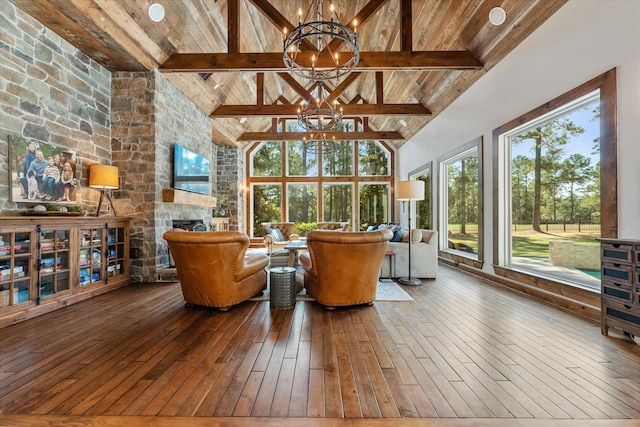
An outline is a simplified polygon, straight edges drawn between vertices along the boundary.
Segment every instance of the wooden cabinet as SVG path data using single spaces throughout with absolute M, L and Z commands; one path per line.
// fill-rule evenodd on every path
M 607 335 L 610 327 L 640 336 L 640 241 L 613 239 L 600 239 L 601 245 L 601 298 L 602 334 Z
M 129 283 L 129 219 L 115 218 L 61 217 L 0 217 L 0 327 L 37 316 L 125 285 Z

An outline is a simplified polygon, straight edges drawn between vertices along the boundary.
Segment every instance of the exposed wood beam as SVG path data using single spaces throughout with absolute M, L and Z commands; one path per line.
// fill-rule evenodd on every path
M 377 51 L 375 52 L 361 52 L 357 70 L 364 71 L 395 70 L 440 70 L 445 69 L 472 70 L 483 69 L 483 64 L 468 51 L 445 51 L 385 52 Z M 281 53 L 176 53 L 161 65 L 159 70 L 166 73 L 173 72 L 211 72 L 234 71 L 286 71 Z M 301 64 L 311 65 L 312 52 L 299 52 L 297 58 Z M 317 68 L 331 68 L 334 64 L 317 62 Z
M 339 98 L 346 88 L 350 86 L 360 75 L 360 72 L 351 72 L 347 77 L 343 79 L 340 83 L 330 94 L 326 99 L 330 104 L 335 100 Z
M 307 99 L 311 97 L 310 91 L 305 88 L 289 73 L 282 72 L 276 74 L 281 78 L 302 98 Z
M 344 79 L 335 89 L 331 90 L 331 88 L 326 85 L 324 87 L 330 93 L 326 98 L 327 102 L 331 103 L 335 100 L 339 98 L 346 88 L 350 85 L 360 76 L 361 72 L 353 72 Z M 311 96 L 311 92 L 314 86 L 313 84 L 309 89 L 304 88 L 291 74 L 282 72 L 276 74 L 281 78 L 303 99 L 309 99 Z
M 364 131 L 362 132 L 327 132 L 323 133 L 327 140 L 404 140 L 404 138 L 398 131 Z M 308 139 L 313 138 L 318 133 L 306 132 L 284 132 L 271 131 L 267 132 L 246 132 L 239 136 L 237 140 L 245 142 L 250 141 L 295 141 L 302 140 L 306 137 Z
M 220 105 L 210 115 L 211 118 L 227 118 L 260 116 L 261 117 L 297 117 L 297 105 Z M 414 116 L 428 116 L 432 114 L 424 105 L 420 104 L 343 104 L 342 111 L 345 116 L 397 115 Z
M 364 100 L 360 94 L 356 94 L 356 96 L 348 103 L 351 104 L 357 104 L 361 102 L 362 100 L 364 103 Z
M 290 33 L 297 25 L 292 24 L 274 7 L 270 4 L 268 0 L 249 0 L 270 22 L 276 26 L 281 32 L 286 29 L 287 33 Z M 312 51 L 317 50 L 315 46 L 309 40 L 305 39 L 301 47 L 302 50 Z M 279 54 L 281 61 L 283 54 Z
M 228 0 L 228 32 L 227 43 L 228 53 L 239 53 L 239 40 L 240 36 L 239 23 L 239 6 L 238 4 L 239 0 Z
M 256 86 L 257 88 L 256 93 L 257 97 L 256 104 L 259 106 L 264 105 L 264 73 L 261 72 L 256 74 Z
M 412 17 L 411 0 L 401 0 L 401 43 L 401 51 L 412 51 Z
M 383 72 L 379 71 L 375 73 L 375 83 L 376 103 L 379 104 L 384 104 L 384 93 L 383 84 L 384 86 L 383 77 Z
M 282 104 L 288 105 L 292 103 L 286 98 L 282 95 L 281 95 L 277 98 L 276 102 L 280 102 Z

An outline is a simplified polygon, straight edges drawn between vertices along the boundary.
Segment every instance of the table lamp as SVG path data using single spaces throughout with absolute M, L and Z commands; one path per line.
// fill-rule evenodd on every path
M 406 181 L 400 181 L 398 184 L 398 194 L 397 199 L 404 202 L 409 201 L 408 220 L 408 226 L 409 234 L 408 245 L 409 243 L 408 252 L 408 277 L 399 278 L 398 282 L 401 284 L 406 285 L 418 286 L 422 284 L 419 279 L 411 277 L 411 248 L 412 244 L 411 237 L 411 219 L 412 206 L 411 202 L 417 200 L 424 200 L 425 196 L 424 192 L 425 190 L 425 185 L 424 181 L 418 180 L 410 180 Z
M 118 168 L 115 166 L 95 164 L 90 166 L 89 187 L 99 189 L 102 191 L 96 212 L 96 217 L 100 216 L 99 215 L 104 196 L 106 196 L 114 215 L 117 216 L 110 194 L 105 194 L 105 190 L 109 189 L 110 190 L 119 188 Z

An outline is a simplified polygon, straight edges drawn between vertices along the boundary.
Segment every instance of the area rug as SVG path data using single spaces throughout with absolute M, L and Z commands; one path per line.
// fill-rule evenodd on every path
M 396 283 L 390 280 L 381 279 L 378 283 L 376 297 L 376 301 L 413 301 L 413 298 L 409 295 Z M 296 297 L 296 301 L 314 301 L 314 298 L 306 294 L 306 290 L 303 289 Z M 268 301 L 270 298 L 269 293 L 269 289 L 266 289 L 261 296 L 256 296 L 248 299 L 252 301 Z

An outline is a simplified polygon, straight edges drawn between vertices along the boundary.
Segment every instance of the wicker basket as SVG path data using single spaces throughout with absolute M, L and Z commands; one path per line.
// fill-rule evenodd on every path
M 296 272 L 295 268 L 289 267 L 277 267 L 270 269 L 270 305 L 272 309 L 285 308 L 290 308 L 295 306 L 296 298 L 295 288 Z

